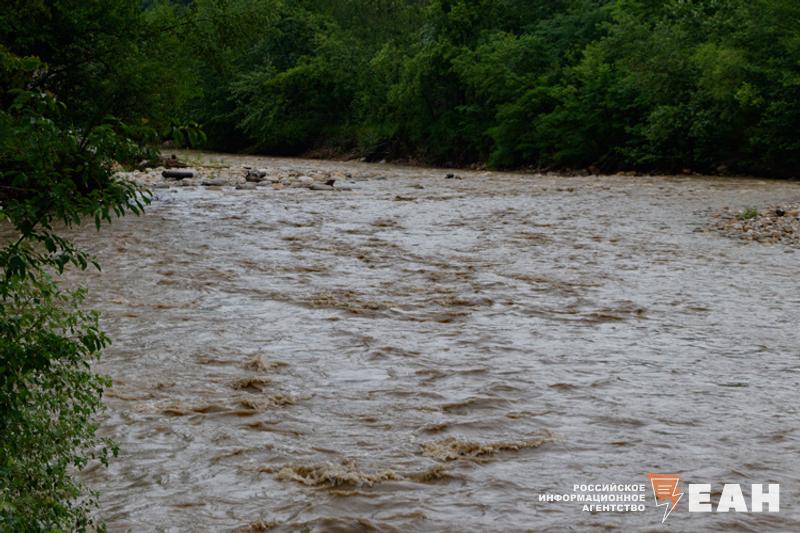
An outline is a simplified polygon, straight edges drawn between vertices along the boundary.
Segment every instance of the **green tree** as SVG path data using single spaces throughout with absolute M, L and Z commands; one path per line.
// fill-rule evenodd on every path
M 792 175 L 800 158 L 798 86 L 800 4 L 787 0 L 716 0 L 707 2 L 622 0 L 418 0 L 414 1 L 320 0 L 256 2 L 252 0 L 198 0 L 189 5 L 203 23 L 184 41 L 187 63 L 198 57 L 196 76 L 202 89 L 188 115 L 211 126 L 213 147 L 296 154 L 322 145 L 345 151 L 357 147 L 367 158 L 412 157 L 433 163 L 488 163 L 493 166 L 596 167 L 610 171 L 628 167 L 665 172 L 687 168 L 710 171 L 720 168 L 771 175 Z
M 148 54 L 163 44 L 161 27 L 153 24 L 136 0 L 60 0 L 18 4 L 0 14 L 0 219 L 2 239 L 0 247 L 0 531 L 82 530 L 98 527 L 91 515 L 97 496 L 81 485 L 75 474 L 91 460 L 107 461 L 114 444 L 97 436 L 97 413 L 102 407 L 102 392 L 109 382 L 91 367 L 109 341 L 99 328 L 97 314 L 82 309 L 83 290 L 62 291 L 57 278 L 68 267 L 84 269 L 97 264 L 62 235 L 64 229 L 89 220 L 99 227 L 126 212 L 141 213 L 148 194 L 115 177 L 115 166 L 154 157 L 151 145 L 158 129 L 169 124 L 169 104 L 182 100 L 178 86 L 156 83 L 170 69 Z

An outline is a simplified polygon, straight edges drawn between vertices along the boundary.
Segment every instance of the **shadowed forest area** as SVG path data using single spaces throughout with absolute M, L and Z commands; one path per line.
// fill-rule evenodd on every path
M 740 172 L 785 175 L 794 173 L 800 152 L 800 36 L 800 8 L 796 2 L 779 0 L 687 2 L 683 1 L 589 0 L 557 1 L 316 1 L 296 2 L 230 2 L 224 16 L 215 2 L 197 2 L 186 8 L 160 6 L 161 18 L 195 15 L 197 22 L 181 39 L 183 54 L 174 59 L 183 68 L 185 117 L 205 124 L 213 148 L 292 154 L 325 147 L 336 153 L 354 152 L 372 159 L 411 158 L 434 164 L 488 163 L 491 167 L 595 167 L 607 171 L 626 168 L 665 172 L 689 168 L 707 173 L 726 168 Z
M 730 172 L 792 177 L 800 160 L 800 6 L 792 0 L 658 1 L 624 0 L 305 0 L 294 2 L 274 0 L 121 1 L 95 5 L 69 1 L 24 3 L 4 16 L 3 40 L 12 54 L 35 55 L 52 66 L 47 79 L 82 75 L 98 79 L 73 85 L 68 97 L 81 102 L 79 112 L 86 115 L 87 91 L 113 92 L 115 101 L 102 111 L 122 117 L 137 105 L 153 106 L 145 112 L 152 123 L 201 124 L 207 136 L 205 148 L 279 155 L 358 156 L 373 160 L 407 160 L 440 165 L 487 165 L 494 168 L 520 167 L 660 171 Z
M 213 149 L 293 155 L 309 152 L 360 155 L 372 160 L 407 158 L 433 164 L 487 164 L 493 167 L 594 167 L 603 171 L 633 168 L 651 171 L 730 171 L 771 175 L 793 175 L 800 160 L 800 6 L 791 0 L 659 1 L 623 0 L 530 1 L 526 0 L 306 0 L 298 2 L 237 0 L 224 3 L 202 0 L 184 6 L 156 4 L 148 16 L 167 24 L 185 24 L 168 47 L 183 118 L 204 124 Z

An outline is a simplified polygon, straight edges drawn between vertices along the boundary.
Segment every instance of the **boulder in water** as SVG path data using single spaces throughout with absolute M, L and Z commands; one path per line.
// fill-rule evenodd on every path
M 257 169 L 253 170 L 248 170 L 248 171 L 245 177 L 246 181 L 249 182 L 257 183 L 265 180 L 267 175 L 266 169 Z
M 170 169 L 162 171 L 162 176 L 166 179 L 173 179 L 180 180 L 189 178 L 193 178 L 195 174 L 193 170 L 181 169 Z

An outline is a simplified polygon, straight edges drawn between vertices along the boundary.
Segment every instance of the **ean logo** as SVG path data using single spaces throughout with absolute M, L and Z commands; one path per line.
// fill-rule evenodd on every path
M 656 505 L 658 507 L 665 506 L 665 511 L 661 522 L 664 523 L 668 517 L 675 508 L 683 495 L 678 489 L 678 484 L 680 480 L 680 476 L 675 474 L 664 474 L 648 473 L 647 476 L 651 483 Z

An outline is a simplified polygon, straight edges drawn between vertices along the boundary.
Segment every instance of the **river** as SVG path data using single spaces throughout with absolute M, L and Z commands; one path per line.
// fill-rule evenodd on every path
M 800 183 L 737 178 L 671 177 L 564 177 L 459 171 L 462 179 L 444 179 L 445 170 L 300 160 L 229 158 L 237 162 L 368 173 L 372 178 L 353 181 L 353 190 L 340 192 L 202 187 L 159 189 L 145 216 L 120 219 L 99 233 L 83 230 L 77 240 L 101 262 L 104 272 L 83 276 L 113 342 L 99 368 L 113 378 L 101 431 L 118 442 L 122 451 L 107 469 L 91 468 L 84 477 L 100 494 L 100 514 L 111 531 L 215 531 L 241 528 L 303 531 L 662 531 L 661 512 L 647 484 L 645 512 L 584 512 L 580 503 L 539 502 L 539 494 L 565 494 L 581 483 L 647 483 L 646 472 L 679 473 L 682 483 L 711 483 L 713 496 L 724 483 L 773 483 L 781 483 L 780 513 L 688 514 L 684 501 L 666 522 L 672 531 L 800 531 L 800 414 L 796 395 L 800 381 L 800 250 L 732 240 L 703 230 L 713 209 L 800 200 Z

